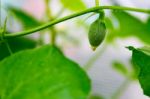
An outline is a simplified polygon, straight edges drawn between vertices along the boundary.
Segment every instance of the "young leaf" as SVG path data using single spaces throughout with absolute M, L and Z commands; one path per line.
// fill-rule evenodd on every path
M 37 42 L 28 38 L 20 37 L 21 38 L 16 38 L 8 39 L 7 41 L 13 53 L 17 52 L 21 50 L 30 49 L 36 47 L 37 43 Z M 7 47 L 6 46 L 3 42 L 1 43 L 0 44 L 0 60 L 1 60 L 10 55 L 10 54 Z
M 148 25 L 146 25 L 146 24 L 135 17 L 131 15 L 126 12 L 122 11 L 121 12 L 119 11 L 113 11 L 113 15 L 115 16 L 119 23 L 119 28 L 114 31 L 110 34 L 112 34 L 116 35 L 111 37 L 121 37 L 123 38 L 127 37 L 134 36 L 138 38 L 142 41 L 147 44 L 150 44 L 150 38 L 149 40 L 150 34 L 150 30 Z
M 79 65 L 68 59 L 55 47 L 53 46 L 47 45 L 36 49 L 23 51 L 16 53 L 0 62 L 0 91 L 0 95 L 2 99 L 87 99 L 90 89 L 90 81 L 88 77 L 85 72 L 81 69 Z
M 86 7 L 84 3 L 83 4 L 82 0 L 60 0 L 63 6 L 68 9 L 73 11 L 77 11 L 83 9 L 81 10 L 86 9 Z
M 145 95 L 150 96 L 150 49 L 149 47 L 147 48 L 136 49 L 132 47 L 129 47 L 129 49 L 133 51 L 132 58 L 134 64 L 138 66 L 139 66 L 140 70 L 140 73 L 138 77 L 140 83 Z
M 20 9 L 13 7 L 8 7 L 8 10 L 12 12 L 15 16 L 22 24 L 24 29 L 29 29 L 40 25 L 40 22 L 37 21 L 39 20 L 37 20 L 33 17 L 28 14 Z
M 118 61 L 114 61 L 113 64 L 113 68 L 119 72 L 120 73 L 126 76 L 127 76 L 128 72 L 128 69 L 123 65 L 125 64 L 123 64 Z

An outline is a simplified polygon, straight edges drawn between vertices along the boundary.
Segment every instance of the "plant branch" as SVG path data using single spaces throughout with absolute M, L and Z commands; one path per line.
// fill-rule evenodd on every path
M 93 12 L 104 9 L 119 10 L 125 10 L 130 11 L 141 12 L 145 13 L 150 14 L 150 9 L 145 9 L 133 8 L 127 7 L 113 6 L 98 6 L 100 7 L 96 7 L 90 8 L 86 10 L 72 14 L 62 18 L 54 20 L 45 24 L 29 30 L 27 30 L 20 32 L 13 33 L 9 34 L 5 34 L 4 37 L 4 38 L 8 38 L 21 36 L 33 33 L 44 29 L 54 25 L 62 22 L 73 18 L 76 17 L 83 15 L 88 13 Z
M 104 47 L 100 49 L 93 55 L 95 56 L 90 57 L 90 58 L 84 66 L 83 68 L 85 71 L 89 71 L 91 68 L 92 66 L 93 68 L 94 63 L 98 60 L 107 48 L 107 46 L 102 46 Z M 106 44 L 105 43 L 105 45 L 106 45 Z
M 131 82 L 127 77 L 125 80 L 121 85 L 112 96 L 112 98 L 110 99 L 120 99 L 120 97 L 127 88 Z

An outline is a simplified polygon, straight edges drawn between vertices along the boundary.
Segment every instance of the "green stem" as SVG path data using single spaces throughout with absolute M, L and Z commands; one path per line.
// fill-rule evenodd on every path
M 79 12 L 73 14 L 62 18 L 51 21 L 45 24 L 29 30 L 27 30 L 20 32 L 15 33 L 7 34 L 4 35 L 4 38 L 16 37 L 25 35 L 33 33 L 44 29 L 54 25 L 62 22 L 73 18 L 79 16 L 92 12 L 93 12 L 104 9 L 119 10 L 125 10 L 130 11 L 141 12 L 145 13 L 150 14 L 150 10 L 149 9 L 145 9 L 133 8 L 127 7 L 113 6 L 99 6 L 101 7 L 96 7 L 90 8 L 86 10 Z
M 131 81 L 127 78 L 125 80 L 121 85 L 112 96 L 111 99 L 120 99 L 120 97 L 127 88 L 129 85 Z
M 99 14 L 101 19 L 104 20 L 105 15 L 104 10 L 100 10 L 96 12 L 100 13 Z M 95 0 L 96 7 L 97 6 L 99 6 L 100 0 Z
M 7 48 L 8 48 L 9 53 L 12 54 L 13 54 L 13 53 L 8 43 L 4 38 L 4 34 L 6 33 L 7 25 L 7 17 L 6 17 L 4 22 L 4 26 L 2 30 L 2 33 L 0 33 L 1 37 L 1 39 L 0 37 L 1 41 L 5 43 Z
M 99 6 L 99 0 L 95 0 L 95 5 L 98 6 Z
M 85 21 L 89 18 L 95 15 L 97 13 L 92 13 L 84 19 L 82 20 Z
M 45 7 L 46 11 L 45 9 L 45 15 L 48 16 L 49 16 L 50 12 L 49 8 L 49 4 L 51 0 L 45 0 Z
M 57 34 L 55 27 L 53 25 L 50 30 L 51 30 L 51 42 L 54 46 L 56 42 L 56 32 Z
M 54 19 L 52 15 L 51 11 L 49 7 L 49 4 L 51 0 L 46 0 L 45 4 L 46 2 L 46 15 L 48 18 L 48 20 L 49 18 L 51 22 L 53 19 Z M 55 27 L 53 25 L 51 28 L 50 26 L 51 36 L 51 42 L 54 46 L 56 42 L 56 32 L 57 34 Z
M 94 63 L 100 58 L 103 53 L 107 48 L 107 46 L 102 47 L 104 48 L 98 50 L 93 57 L 90 58 L 84 66 L 84 68 L 83 66 L 84 70 L 88 71 L 89 70 L 90 70 Z M 105 43 L 105 45 L 106 45 L 106 44 Z
M 58 18 L 64 13 L 65 9 L 63 6 L 57 13 L 55 16 L 55 19 Z
M 5 41 L 6 46 L 11 56 L 13 53 L 7 41 Z

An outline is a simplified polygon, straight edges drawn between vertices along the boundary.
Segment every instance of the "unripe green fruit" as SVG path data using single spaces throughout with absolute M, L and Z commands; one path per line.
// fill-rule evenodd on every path
M 105 37 L 106 33 L 106 27 L 104 21 L 100 18 L 99 18 L 91 24 L 90 29 L 88 35 L 89 40 L 90 44 L 91 45 L 93 50 L 94 50 L 101 44 Z

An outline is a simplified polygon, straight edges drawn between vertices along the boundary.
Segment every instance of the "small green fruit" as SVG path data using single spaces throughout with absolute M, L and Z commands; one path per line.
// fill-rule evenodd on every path
M 89 40 L 90 44 L 91 45 L 93 50 L 94 50 L 101 44 L 105 37 L 106 33 L 106 27 L 104 21 L 100 18 L 99 18 L 91 24 L 90 29 L 88 35 Z

